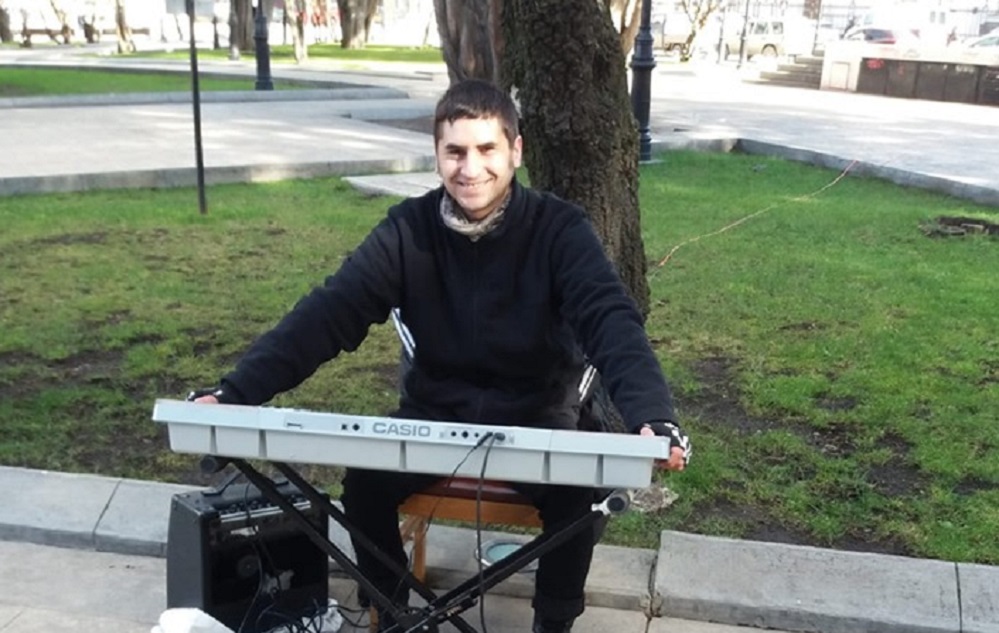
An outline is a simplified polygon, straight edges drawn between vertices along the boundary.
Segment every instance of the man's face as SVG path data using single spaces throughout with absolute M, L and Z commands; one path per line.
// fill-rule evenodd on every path
M 462 118 L 453 122 L 443 121 L 440 125 L 440 133 L 436 148 L 437 168 L 447 191 L 460 206 L 468 218 L 475 221 L 485 218 L 502 203 L 513 179 L 515 170 L 521 165 L 522 141 L 519 135 L 511 145 L 504 133 L 500 120 L 496 118 L 472 119 Z

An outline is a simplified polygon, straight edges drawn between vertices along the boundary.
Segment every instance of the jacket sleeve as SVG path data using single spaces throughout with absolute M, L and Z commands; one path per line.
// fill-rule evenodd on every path
M 560 297 L 562 317 L 572 326 L 576 338 L 590 362 L 597 368 L 613 402 L 620 412 L 628 429 L 635 431 L 645 422 L 660 421 L 676 422 L 671 392 L 646 335 L 641 315 L 606 255 L 590 223 L 580 209 L 575 209 L 554 240 L 552 251 L 556 290 Z
M 386 321 L 391 308 L 399 302 L 402 268 L 399 222 L 390 213 L 343 263 L 340 269 L 299 301 L 289 313 L 272 329 L 255 341 L 233 371 L 223 378 L 222 385 L 235 392 L 244 404 L 257 405 L 269 401 L 274 395 L 294 388 L 315 372 L 322 363 L 334 358 L 343 351 L 352 351 L 360 345 L 372 324 Z

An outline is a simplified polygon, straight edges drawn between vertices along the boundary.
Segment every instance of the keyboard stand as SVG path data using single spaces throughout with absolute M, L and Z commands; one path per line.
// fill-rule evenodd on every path
M 485 592 L 581 531 L 591 527 L 603 517 L 623 512 L 627 509 L 630 499 L 626 491 L 612 491 L 588 513 L 553 533 L 539 535 L 513 553 L 466 580 L 453 589 L 439 596 L 404 568 L 381 551 L 325 496 L 320 493 L 295 470 L 283 462 L 269 462 L 308 499 L 312 506 L 323 511 L 346 530 L 356 544 L 373 554 L 379 561 L 401 578 L 403 582 L 427 602 L 426 607 L 418 608 L 397 605 L 368 579 L 346 553 L 334 544 L 297 508 L 280 494 L 272 480 L 242 459 L 208 456 L 206 462 L 212 465 L 211 471 L 218 472 L 228 463 L 232 464 L 271 502 L 283 510 L 315 544 L 335 560 L 377 606 L 380 612 L 392 618 L 397 623 L 386 630 L 390 633 L 425 632 L 438 633 L 440 623 L 450 621 L 461 633 L 479 633 L 459 615 L 473 607 Z

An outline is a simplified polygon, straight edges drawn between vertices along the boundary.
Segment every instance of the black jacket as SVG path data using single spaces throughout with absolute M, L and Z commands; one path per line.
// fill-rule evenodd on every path
M 371 324 L 384 322 L 397 305 L 416 342 L 416 360 L 406 379 L 402 410 L 427 419 L 572 429 L 578 420 L 579 401 L 577 389 L 585 355 L 601 373 L 602 380 L 630 429 L 653 420 L 675 420 L 670 392 L 646 337 L 640 315 L 612 267 L 582 210 L 552 195 L 535 192 L 514 182 L 512 196 L 500 226 L 475 242 L 443 225 L 439 210 L 443 187 L 396 205 L 332 277 L 301 300 L 277 326 L 260 338 L 223 382 L 245 404 L 260 404 L 304 381 L 326 360 L 359 347 Z

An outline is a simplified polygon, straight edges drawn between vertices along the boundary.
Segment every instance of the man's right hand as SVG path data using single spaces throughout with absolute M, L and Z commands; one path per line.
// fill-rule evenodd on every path
M 202 396 L 194 399 L 193 402 L 195 403 L 208 404 L 218 404 L 219 402 L 215 396 L 211 395 L 205 395 L 207 396 Z

